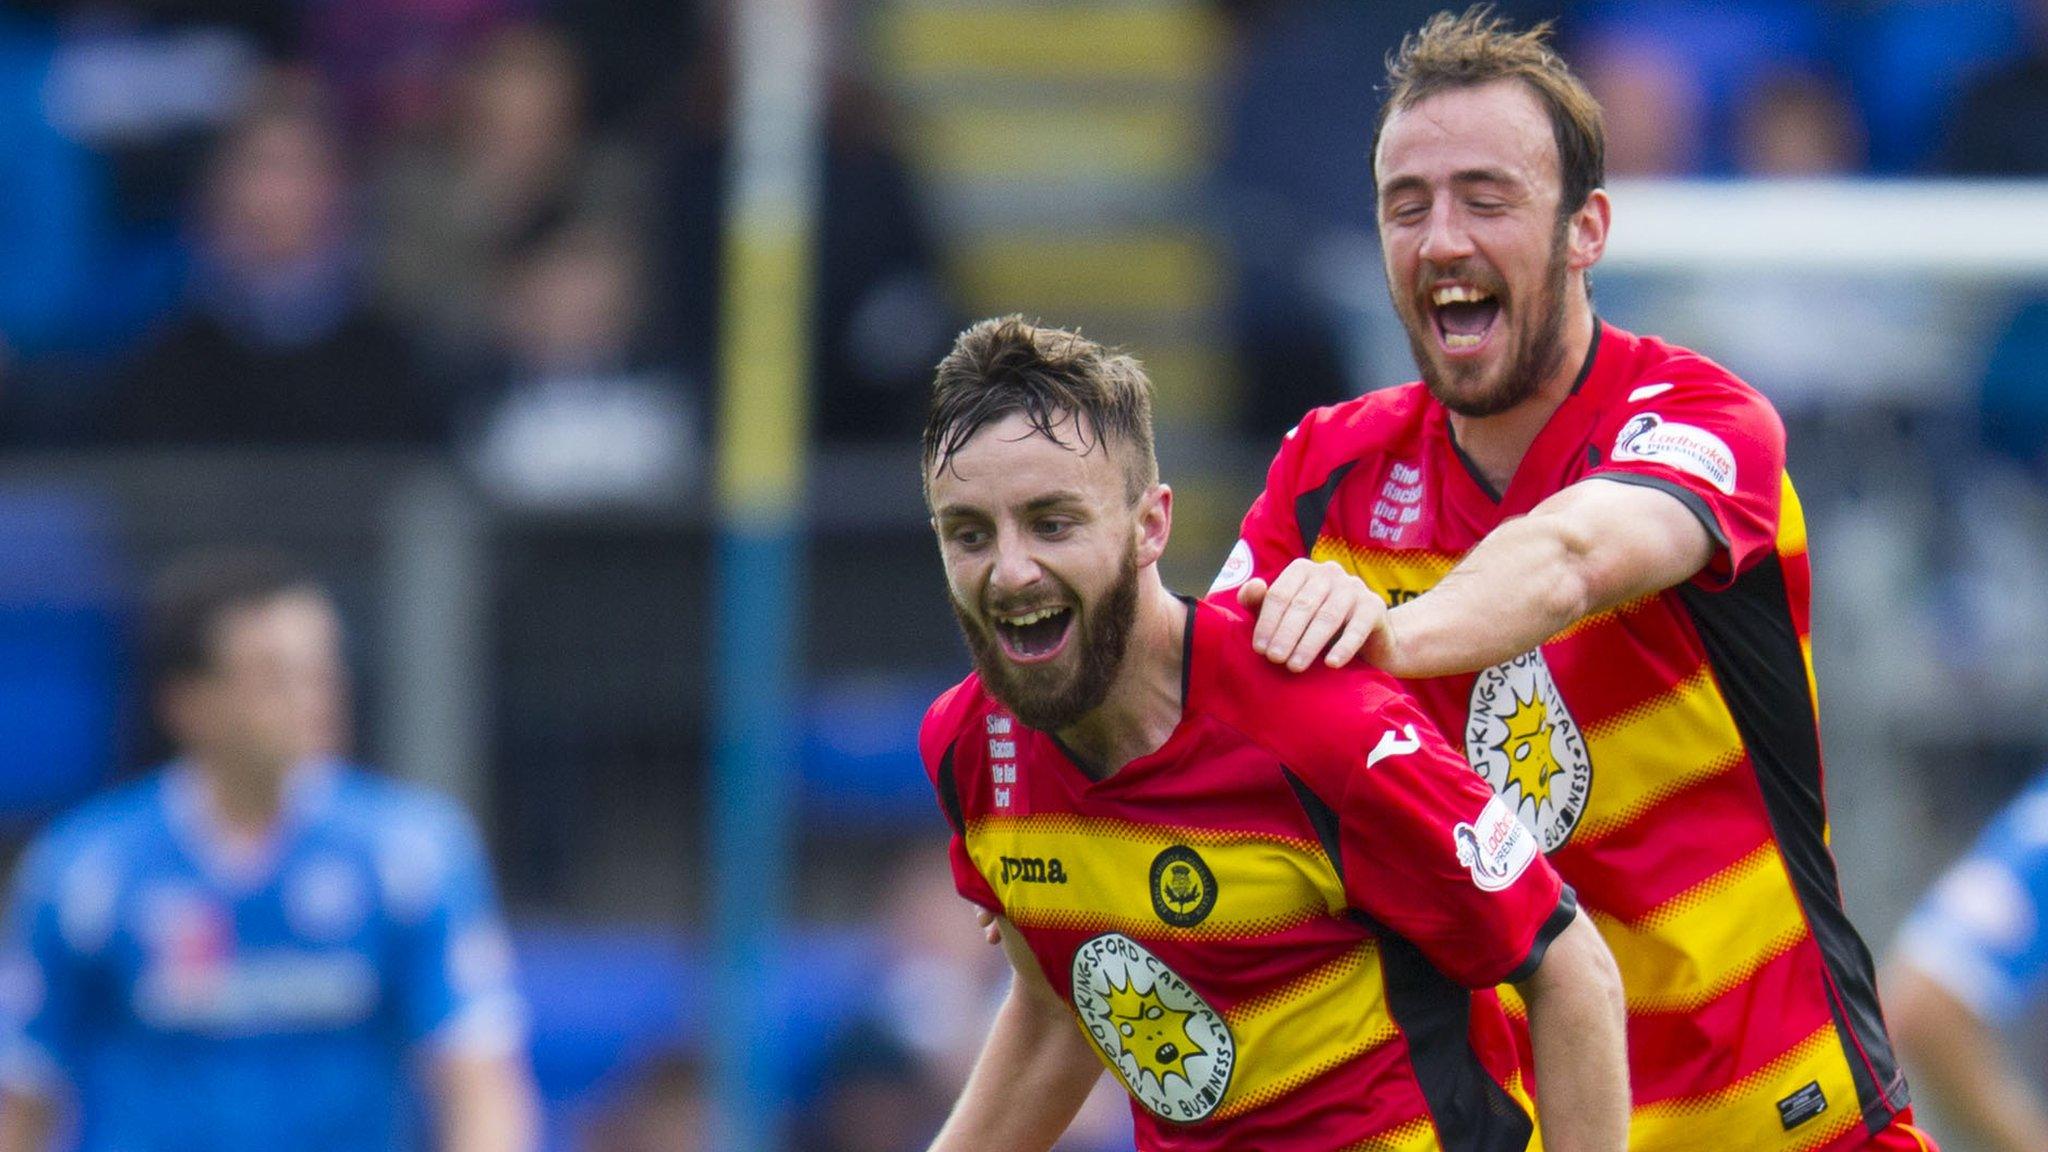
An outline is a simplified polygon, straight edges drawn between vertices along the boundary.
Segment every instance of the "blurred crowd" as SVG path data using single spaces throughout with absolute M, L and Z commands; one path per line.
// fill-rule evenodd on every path
M 729 169 L 727 3 L 563 0 L 0 0 L 0 450 L 405 447 L 447 455 L 499 501 L 547 511 L 700 501 L 719 376 L 721 230 Z M 1560 17 L 1561 46 L 1607 109 L 1609 177 L 2048 176 L 2048 0 L 1502 0 L 1515 18 Z M 1923 321 L 1981 305 L 1929 285 L 1872 286 L 1830 299 L 1832 336 L 1797 319 L 1825 284 L 1638 283 L 1602 274 L 1601 305 L 1617 317 L 1682 314 L 1693 328 L 1665 332 L 1729 361 L 1777 399 L 1810 452 L 1911 440 L 1933 460 L 1959 444 L 2005 461 L 2009 473 L 1956 475 L 1957 512 L 1917 546 L 1976 575 L 1935 587 L 1932 612 L 1953 630 L 1941 653 L 1994 697 L 2048 688 L 2048 602 L 2032 632 L 2009 611 L 2048 593 L 2048 502 L 2038 490 L 2048 451 L 2048 296 L 2001 295 L 1946 337 Z M 1441 4 L 1426 0 L 1212 0 L 1230 33 L 1202 202 L 1229 254 L 1234 431 L 1262 446 L 1310 406 L 1412 374 L 1360 333 L 1362 301 L 1384 299 L 1373 244 L 1368 139 L 1383 54 Z M 836 0 L 823 154 L 813 341 L 815 428 L 828 445 L 906 444 L 918 425 L 930 368 L 969 316 L 901 111 L 859 32 L 883 0 Z M 921 1147 L 964 1075 L 1006 978 L 1000 954 L 979 944 L 946 879 L 937 834 L 909 844 L 867 904 L 863 953 L 839 967 L 853 993 L 794 1013 L 805 1034 L 793 1059 L 802 1152 L 894 1152 Z M 654 1042 L 559 1122 L 597 1152 L 702 1148 L 708 1086 L 695 1054 Z M 1069 1140 L 1074 1151 L 1128 1147 L 1120 1099 L 1100 1096 Z M 1820 457 L 1819 501 L 1885 465 Z M 1897 583 L 1863 601 L 1875 614 Z M 1996 675 L 2019 661 L 2032 679 Z

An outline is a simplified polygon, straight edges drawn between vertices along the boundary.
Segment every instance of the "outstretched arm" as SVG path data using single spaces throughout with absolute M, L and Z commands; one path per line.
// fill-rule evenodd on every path
M 1049 984 L 1019 933 L 1005 920 L 998 920 L 1002 944 L 1015 970 L 1011 986 L 973 1070 L 951 1115 L 930 1152 L 1047 1152 L 1072 1121 L 1104 1068 L 1065 1004 Z
M 1553 1152 L 1621 1152 L 1627 1144 L 1630 1102 L 1625 1044 L 1625 1008 L 1621 981 L 1612 956 L 1591 922 L 1582 911 L 1550 944 L 1534 974 L 1516 986 L 1527 1003 L 1538 1085 L 1538 1110 L 1545 1147 Z
M 1389 611 L 1360 579 L 1333 563 L 1296 559 L 1270 585 L 1250 580 L 1240 591 L 1241 603 L 1260 612 L 1253 643 L 1268 658 L 1299 670 L 1321 654 L 1333 665 L 1345 664 L 1356 653 L 1401 678 L 1424 678 L 1482 669 L 1526 652 L 1583 618 L 1688 580 L 1708 564 L 1716 545 L 1704 524 L 1684 503 L 1664 490 L 1593 477 L 1571 485 L 1488 534 L 1434 589 Z
M 1923 1088 L 1948 1122 L 1960 1128 L 1990 1152 L 2039 1152 L 2048 1129 L 2048 1105 L 2018 1071 L 2023 1062 L 2015 1061 L 1995 1031 L 1967 1005 L 1909 961 L 1901 961 L 1888 972 L 1885 1005 L 1889 1026 L 1918 1089 Z

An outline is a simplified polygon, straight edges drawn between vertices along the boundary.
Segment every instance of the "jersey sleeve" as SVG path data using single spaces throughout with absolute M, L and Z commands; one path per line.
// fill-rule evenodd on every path
M 1379 736 L 1358 751 L 1339 813 L 1344 886 L 1350 905 L 1416 947 L 1440 971 L 1472 988 L 1517 981 L 1533 973 L 1550 941 L 1569 924 L 1576 910 L 1575 898 L 1541 854 L 1534 837 L 1453 750 L 1412 702 L 1397 696 L 1379 710 Z
M 402 946 L 397 950 L 394 993 L 406 1037 L 437 1051 L 470 1054 L 508 1054 L 524 1046 L 526 1019 L 524 1004 L 516 988 L 512 947 L 498 908 L 486 855 L 472 822 L 450 804 L 437 800 L 429 807 L 406 814 L 386 843 L 385 884 Z
M 4 957 L 0 955 L 0 1037 L 0 1088 L 44 1099 L 69 1088 L 78 1065 L 82 995 L 92 960 L 66 937 L 64 893 L 94 879 L 79 872 L 87 863 L 67 859 L 47 841 L 32 848 L 19 870 L 11 900 Z M 70 916 L 77 936 L 79 911 Z M 93 894 L 77 891 L 81 900 Z
M 2002 1026 L 2023 1017 L 2041 994 L 2048 977 L 2048 893 L 2048 776 L 2043 777 L 1987 827 L 1969 853 L 1934 887 L 1902 927 L 1896 950 L 1900 957 L 1937 982 L 1984 1020 Z
M 1671 381 L 1660 391 L 1654 385 L 1635 391 L 1642 399 L 1624 405 L 1594 443 L 1604 461 L 1587 476 L 1654 488 L 1672 494 L 1698 518 L 1716 543 L 1715 554 L 1693 582 L 1710 591 L 1725 588 L 1741 573 L 1776 549 L 1785 473 L 1785 433 L 1777 413 L 1761 395 L 1730 378 L 1700 374 Z
M 985 878 L 974 865 L 965 843 L 965 807 L 955 762 L 958 743 L 958 699 L 963 690 L 957 687 L 938 699 L 927 713 L 920 732 L 920 749 L 926 771 L 949 829 L 948 859 L 955 887 L 961 896 L 969 901 L 998 914 L 1003 912 L 1002 904 Z

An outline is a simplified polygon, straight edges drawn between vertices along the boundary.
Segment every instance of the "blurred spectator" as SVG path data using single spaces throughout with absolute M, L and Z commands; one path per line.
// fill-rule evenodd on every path
M 264 553 L 194 558 L 166 573 L 151 596 L 144 637 L 157 716 L 178 754 L 164 769 L 69 815 L 35 843 L 18 873 L 0 999 L 0 1150 L 47 1149 L 65 1112 L 75 1107 L 77 1145 L 88 1152 L 149 1148 L 390 1150 L 416 1146 L 406 1124 L 422 1073 L 444 1148 L 466 1152 L 513 1152 L 533 1146 L 535 1119 L 509 944 L 496 914 L 487 865 L 467 817 L 443 799 L 343 764 L 347 711 L 340 622 L 326 593 L 287 562 Z
M 1948 174 L 1978 176 L 2048 176 L 2048 98 L 2048 0 L 2026 0 L 2026 49 L 2024 55 L 1978 76 L 1962 92 L 1951 115 L 1940 165 Z
M 933 366 L 944 353 L 959 323 L 940 281 L 937 251 L 928 237 L 921 192 L 892 136 L 891 109 L 841 61 L 829 77 L 818 202 L 816 277 L 811 325 L 816 431 L 824 440 L 900 440 L 918 428 Z M 697 379 L 716 380 L 730 161 L 724 31 L 712 30 L 702 40 L 705 56 L 686 68 L 662 179 L 670 311 L 684 365 Z
M 532 0 L 299 0 L 307 56 L 337 93 L 341 119 L 358 139 L 404 138 L 427 127 L 451 98 L 450 78 L 457 76 L 459 63 L 486 35 L 539 6 Z
M 1814 177 L 1844 175 L 1862 170 L 1868 145 L 1858 114 L 1845 91 L 1821 75 L 1802 71 L 1783 71 L 1767 77 L 1745 92 L 1736 111 L 1736 163 L 1741 175 L 1764 177 Z
M 1707 122 L 1706 93 L 1692 59 L 1661 37 L 1616 33 L 1603 37 L 1581 55 L 1580 75 L 1605 112 L 1606 172 L 1610 178 L 1696 175 L 1705 163 Z
M 199 230 L 199 263 L 185 315 L 146 352 L 123 385 L 113 420 L 115 435 L 129 443 L 295 445 L 430 442 L 443 436 L 443 412 L 417 376 L 402 332 L 371 308 L 359 274 L 347 170 L 338 137 L 312 91 L 284 86 L 260 104 L 225 137 L 210 166 Z
M 554 508 L 674 502 L 687 492 L 696 470 L 699 445 L 697 396 L 647 352 L 643 279 L 634 247 L 623 235 L 592 224 L 550 232 L 513 257 L 496 281 L 501 287 L 498 364 L 482 391 L 468 445 L 474 464 L 490 490 L 514 504 Z
M 1887 983 L 1886 1011 L 1917 1092 L 1941 1108 L 1941 1115 L 1991 1152 L 2036 1150 L 2048 1128 L 2048 1099 L 2043 1096 L 2036 1063 L 2015 1056 L 1997 1030 L 2022 1020 L 2029 1006 L 2039 1001 L 2048 973 L 2048 775 L 2038 779 L 1985 829 L 1968 856 L 1945 875 L 1901 931 Z
M 442 129 L 395 151 L 378 182 L 381 288 L 391 306 L 419 320 L 439 357 L 457 362 L 476 355 L 491 341 L 498 269 L 511 250 L 540 233 L 574 224 L 594 224 L 621 231 L 639 226 L 647 211 L 647 175 L 640 155 L 616 143 L 594 139 L 586 119 L 584 68 L 571 44 L 558 32 L 537 24 L 512 24 L 481 41 L 462 69 Z
M 917 1152 L 927 1146 L 941 1124 L 948 1095 L 931 1084 L 910 1051 L 874 1027 L 856 1025 L 840 1038 L 827 1057 L 822 1088 L 798 1124 L 797 1152 Z
M 585 1126 L 579 1146 L 586 1152 L 702 1152 L 709 1147 L 710 1106 L 702 1070 L 695 1059 L 683 1053 L 663 1053 L 648 1061 L 634 1072 L 615 1105 Z

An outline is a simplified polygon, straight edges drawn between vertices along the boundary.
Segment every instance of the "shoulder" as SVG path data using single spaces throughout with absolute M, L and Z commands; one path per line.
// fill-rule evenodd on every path
M 1666 408 L 1691 412 L 1716 410 L 1781 426 L 1771 401 L 1732 370 L 1701 353 L 1654 337 L 1619 333 L 1627 355 L 1625 370 L 1609 405 L 1609 418 L 1620 423 L 1636 412 Z
M 1419 381 L 1372 392 L 1343 402 L 1311 410 L 1283 439 L 1279 455 L 1295 459 L 1295 472 L 1305 489 L 1317 486 L 1343 465 L 1380 453 L 1398 453 L 1410 450 L 1422 433 L 1431 402 L 1426 389 Z
M 941 762 L 948 750 L 955 746 L 963 735 L 989 711 L 992 703 L 977 674 L 971 674 L 936 698 L 925 714 L 919 733 L 919 749 L 928 775 L 936 780 Z
M 473 822 L 467 811 L 452 798 L 429 787 L 348 764 L 336 768 L 333 814 L 346 830 L 368 840 L 382 842 L 394 836 L 421 834 L 434 836 L 473 835 Z
M 23 864 L 23 876 L 51 879 L 82 864 L 114 867 L 133 859 L 153 845 L 165 832 L 161 802 L 162 774 L 153 775 L 95 797 L 53 821 L 31 844 Z
M 1252 646 L 1253 620 L 1235 606 L 1204 602 L 1204 617 L 1196 626 L 1209 628 L 1213 634 L 1203 646 L 1211 665 L 1202 679 L 1201 710 L 1268 751 L 1299 775 L 1342 788 L 1342 778 L 1361 762 L 1382 735 L 1417 716 L 1397 682 L 1380 670 L 1359 662 L 1336 670 L 1317 662 L 1298 674 L 1259 655 Z

